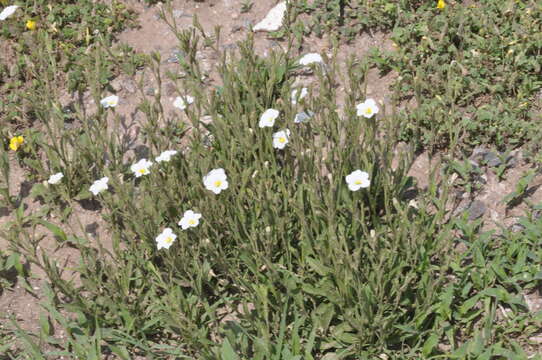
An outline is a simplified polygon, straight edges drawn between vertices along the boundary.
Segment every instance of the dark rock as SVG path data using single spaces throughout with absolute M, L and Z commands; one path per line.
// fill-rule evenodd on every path
M 499 154 L 496 153 L 492 151 L 491 151 L 484 155 L 483 159 L 487 166 L 492 167 L 496 167 L 502 164 Z
M 507 157 L 506 162 L 508 168 L 512 168 L 516 166 L 518 163 L 518 159 L 517 154 L 512 154 Z
M 484 158 L 490 151 L 490 150 L 484 147 L 480 146 L 474 148 L 472 153 L 470 157 L 470 159 L 476 162 L 478 162 Z
M 472 221 L 473 220 L 480 218 L 486 212 L 487 208 L 485 204 L 481 201 L 477 200 L 474 200 L 470 205 L 468 209 L 469 215 L 468 219 Z
M 135 145 L 134 151 L 137 160 L 140 160 L 144 158 L 147 159 L 149 158 L 150 150 L 147 146 L 141 144 L 136 146 Z
M 99 227 L 97 223 L 95 222 L 88 224 L 85 227 L 85 231 L 86 233 L 92 235 L 90 236 L 96 237 L 97 231 Z
M 525 230 L 525 228 L 522 224 L 518 223 L 511 225 L 511 231 L 515 233 L 520 232 L 524 230 Z

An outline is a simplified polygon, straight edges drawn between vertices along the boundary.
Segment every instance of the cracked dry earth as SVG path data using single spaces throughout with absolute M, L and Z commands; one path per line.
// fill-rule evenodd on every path
M 235 51 L 237 42 L 246 38 L 250 27 L 265 17 L 275 3 L 266 1 L 256 1 L 249 12 L 241 13 L 242 0 L 213 0 L 202 2 L 177 0 L 172 2 L 173 16 L 179 29 L 190 28 L 196 15 L 206 33 L 212 34 L 216 25 L 221 27 L 220 49 Z M 519 150 L 513 154 L 514 162 L 504 180 L 500 181 L 491 168 L 478 165 L 476 155 L 470 159 L 481 168 L 481 189 L 473 199 L 459 192 L 451 209 L 456 216 L 468 210 L 473 218 L 483 218 L 485 229 L 496 229 L 514 226 L 526 208 L 525 203 L 510 209 L 503 205 L 502 198 L 513 190 L 518 180 L 529 167 Z M 119 42 L 128 44 L 138 52 L 158 52 L 161 56 L 160 70 L 162 74 L 179 71 L 176 56 L 179 50 L 177 37 L 160 17 L 161 5 L 149 6 L 134 0 L 125 0 L 126 4 L 138 13 L 139 28 L 126 30 L 117 37 Z M 32 277 L 29 281 L 33 294 L 28 291 L 20 284 L 0 295 L 0 326 L 7 326 L 9 318 L 14 317 L 22 328 L 35 332 L 39 329 L 40 299 L 43 294 L 44 273 L 34 265 L 30 269 Z M 127 135 L 134 145 L 132 149 L 136 153 L 139 123 L 143 114 L 136 109 L 144 96 L 152 97 L 159 87 L 149 71 L 141 71 L 132 78 L 122 75 L 113 81 L 111 85 L 121 100 L 115 111 L 123 118 Z M 110 246 L 106 226 L 97 211 L 83 204 L 74 213 L 68 224 L 68 230 L 76 234 L 88 233 L 95 242 L 100 241 L 106 248 Z M 363 34 L 350 44 L 341 44 L 337 52 L 337 59 L 344 79 L 339 82 L 337 94 L 344 93 L 345 63 L 350 56 L 361 58 L 374 46 L 393 49 L 385 34 Z M 64 270 L 62 275 L 71 279 L 70 269 L 78 262 L 77 250 L 70 248 L 56 248 L 56 242 L 45 228 L 37 227 L 35 235 L 43 237 L 39 247 L 59 262 Z M 390 103 L 390 85 L 396 76 L 393 72 L 383 77 L 373 68 L 368 75 L 367 95 L 384 104 Z M 13 189 L 21 193 L 27 214 L 40 212 L 40 203 L 31 199 L 28 193 L 32 185 L 24 181 L 24 171 L 12 160 Z M 430 161 L 426 153 L 418 155 L 409 174 L 415 177 L 421 191 L 426 187 L 429 172 L 436 166 L 440 166 L 436 160 Z M 214 67 L 219 59 L 215 51 L 203 49 L 197 53 L 201 68 L 207 76 L 206 85 L 211 86 L 219 81 Z M 296 55 L 314 52 L 333 56 L 331 41 L 325 37 L 321 38 L 307 37 Z M 264 32 L 254 33 L 255 52 L 264 57 L 272 49 L 286 49 L 287 45 L 284 41 L 272 39 Z M 177 85 L 167 79 L 162 82 L 163 105 L 167 116 L 178 117 L 178 113 L 171 104 L 177 95 Z M 539 172 L 531 186 L 530 199 L 534 204 L 542 201 L 542 176 Z M 539 291 L 524 295 L 532 311 L 542 310 L 542 301 Z M 297 86 L 316 87 L 317 76 L 301 75 L 294 81 Z M 4 226 L 13 218 L 7 209 L 0 209 L 0 227 Z M 88 111 L 95 111 L 96 107 L 88 93 L 83 100 L 83 104 Z M 75 95 L 66 94 L 62 100 L 66 105 L 75 100 Z M 139 79 L 143 79 L 144 93 L 139 93 L 136 89 Z M 7 249 L 7 241 L 0 238 L 0 248 Z M 344 103 L 344 97 L 339 96 L 338 103 L 339 109 Z M 54 223 L 56 219 L 46 219 Z

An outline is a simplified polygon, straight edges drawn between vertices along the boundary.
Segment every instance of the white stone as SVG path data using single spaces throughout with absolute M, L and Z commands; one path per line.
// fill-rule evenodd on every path
M 283 20 L 286 13 L 287 5 L 286 7 L 286 2 L 281 2 L 271 9 L 264 19 L 254 26 L 253 31 L 275 31 L 279 30 L 282 25 Z

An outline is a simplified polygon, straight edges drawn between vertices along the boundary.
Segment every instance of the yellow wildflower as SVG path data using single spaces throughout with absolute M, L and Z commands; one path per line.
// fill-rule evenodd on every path
M 26 28 L 31 31 L 35 30 L 37 28 L 37 24 L 36 21 L 31 20 L 27 20 L 26 24 Z
M 446 4 L 444 0 L 438 0 L 437 7 L 438 9 L 442 9 L 441 10 L 445 8 Z
M 20 146 L 24 143 L 24 139 L 23 136 L 16 136 L 10 139 L 10 141 L 9 148 L 14 151 L 17 151 Z

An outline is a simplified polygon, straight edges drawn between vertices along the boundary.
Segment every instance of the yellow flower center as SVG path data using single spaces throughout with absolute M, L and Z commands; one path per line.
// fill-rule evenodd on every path
M 173 242 L 173 238 L 171 237 L 167 237 L 164 241 L 166 242 L 164 243 L 171 244 Z
M 214 186 L 218 188 L 219 187 L 221 186 L 222 182 L 223 181 L 218 180 L 214 182 Z
M 361 180 L 357 180 L 353 183 L 356 185 L 361 185 L 362 183 L 362 181 Z
M 193 219 L 189 219 L 191 220 L 188 220 L 188 224 L 191 225 L 195 225 L 196 223 L 197 222 Z
M 446 5 L 445 1 L 443 0 L 438 0 L 437 7 L 439 9 L 444 9 Z
M 146 169 L 142 168 L 143 169 L 139 169 L 138 172 L 141 174 L 145 174 L 146 173 Z
M 372 110 L 369 106 L 365 111 L 366 114 L 368 115 L 372 114 L 373 111 Z
M 285 143 L 286 142 L 286 138 L 284 137 L 280 137 L 278 141 L 281 143 Z

